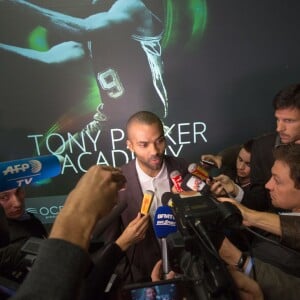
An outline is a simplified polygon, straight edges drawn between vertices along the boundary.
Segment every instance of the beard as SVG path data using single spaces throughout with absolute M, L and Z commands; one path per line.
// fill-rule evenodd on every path
M 147 160 L 143 160 L 139 159 L 140 163 L 144 165 L 147 168 L 154 171 L 160 170 L 162 166 L 164 157 L 164 154 L 160 154 L 158 155 L 152 156 L 148 159 Z

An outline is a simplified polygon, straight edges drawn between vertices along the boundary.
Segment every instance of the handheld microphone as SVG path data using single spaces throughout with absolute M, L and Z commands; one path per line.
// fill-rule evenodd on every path
M 170 177 L 172 181 L 177 192 L 183 192 L 183 189 L 181 188 L 181 184 L 183 180 L 183 179 L 179 171 L 177 170 L 175 170 L 170 173 Z
M 161 200 L 161 201 L 164 206 L 168 206 L 172 207 L 172 199 L 174 194 L 171 192 L 167 192 L 163 193 Z
M 150 210 L 151 205 L 153 200 L 154 194 L 154 192 L 150 190 L 146 190 L 144 193 L 144 196 L 142 201 L 141 210 L 141 214 L 144 215 L 148 214 Z
M 205 181 L 205 180 L 209 178 L 209 174 L 207 170 L 204 168 L 200 166 L 195 163 L 191 163 L 188 167 L 188 172 L 196 176 Z
M 166 277 L 170 270 L 169 271 L 168 251 L 167 246 L 167 242 L 166 238 L 168 235 L 177 231 L 177 228 L 175 218 L 170 207 L 166 206 L 161 206 L 157 208 L 154 219 L 154 229 L 156 236 L 156 237 L 161 239 L 162 262 L 163 268 L 163 273 L 164 279 L 168 279 Z
M 51 178 L 56 176 L 60 174 L 61 170 L 61 164 L 58 157 L 54 155 L 47 155 L 43 156 L 40 156 L 16 160 L 5 162 L 0 163 L 0 192 L 16 188 L 36 182 L 45 179 Z
M 183 180 L 182 185 L 181 185 L 184 190 L 187 190 L 199 192 L 203 195 L 206 195 L 210 193 L 210 189 L 209 185 L 207 185 L 205 181 L 204 181 L 198 177 L 191 174 L 187 174 Z

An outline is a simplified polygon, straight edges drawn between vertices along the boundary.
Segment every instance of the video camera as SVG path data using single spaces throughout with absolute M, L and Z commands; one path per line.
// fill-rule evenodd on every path
M 225 236 L 224 230 L 233 228 L 235 229 L 240 227 L 242 223 L 242 216 L 239 210 L 232 204 L 228 202 L 220 203 L 211 194 L 203 195 L 198 193 L 191 196 L 186 196 L 181 194 L 165 193 L 162 198 L 163 204 L 167 204 L 171 207 L 177 224 L 178 232 L 171 234 L 167 237 L 170 264 L 171 269 L 182 274 L 183 278 L 188 282 L 193 282 L 192 294 L 191 299 L 238 299 L 234 283 L 223 260 L 219 257 L 218 250 Z
M 169 234 L 165 236 L 167 241 L 168 258 L 171 270 L 175 271 L 178 275 L 175 279 L 149 283 L 150 282 L 124 286 L 124 299 L 137 300 L 148 287 L 155 287 L 158 294 L 173 300 L 189 299 L 216 300 L 239 299 L 237 289 L 229 272 L 223 260 L 219 257 L 218 250 L 225 236 L 223 231 L 229 228 L 237 228 L 241 226 L 242 218 L 240 211 L 231 203 L 220 203 L 211 194 L 202 195 L 198 192 L 191 195 L 175 194 L 168 192 L 163 195 L 162 200 L 164 207 L 169 206 L 175 218 L 178 231 L 173 234 L 173 226 L 170 226 Z M 166 212 L 164 220 L 161 212 L 161 218 L 158 218 L 154 225 L 162 224 L 168 228 L 170 221 L 170 216 Z

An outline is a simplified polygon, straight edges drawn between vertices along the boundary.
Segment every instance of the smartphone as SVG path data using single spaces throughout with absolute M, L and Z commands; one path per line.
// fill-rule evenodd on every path
M 188 282 L 181 279 L 173 279 L 169 280 L 157 281 L 153 282 L 139 283 L 129 285 L 125 285 L 122 290 L 122 299 L 127 300 L 133 300 L 148 299 L 147 296 L 148 296 L 150 300 L 150 295 L 155 299 L 167 299 L 176 300 L 189 299 L 188 296 L 189 286 Z

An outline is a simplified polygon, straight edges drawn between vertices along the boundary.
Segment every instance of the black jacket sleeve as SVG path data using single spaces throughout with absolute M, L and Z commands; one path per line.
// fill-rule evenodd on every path
M 54 300 L 73 300 L 77 298 L 79 288 L 82 281 L 91 262 L 87 252 L 75 245 L 60 239 L 48 239 L 43 242 L 36 260 L 30 272 L 16 293 L 11 299 L 16 300 L 20 299 L 25 300 Z
M 100 250 L 92 255 L 93 265 L 86 279 L 84 280 L 80 296 L 80 300 L 99 299 L 104 299 L 104 291 L 116 267 L 122 258 L 125 256 L 123 251 L 119 247 L 116 243 L 110 243 Z
M 300 216 L 286 215 L 279 215 L 282 232 L 282 234 L 281 243 L 288 247 L 292 248 L 298 251 L 300 251 Z

